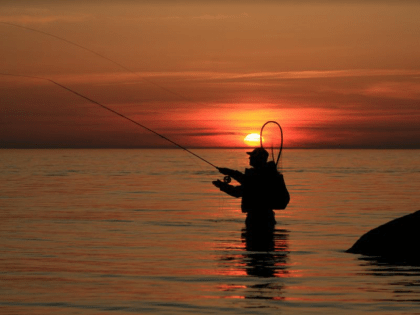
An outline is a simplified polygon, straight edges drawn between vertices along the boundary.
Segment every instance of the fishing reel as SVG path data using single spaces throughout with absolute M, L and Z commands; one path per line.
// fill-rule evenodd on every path
M 231 181 L 231 177 L 227 175 L 228 176 L 224 176 L 223 181 L 224 183 L 229 184 Z

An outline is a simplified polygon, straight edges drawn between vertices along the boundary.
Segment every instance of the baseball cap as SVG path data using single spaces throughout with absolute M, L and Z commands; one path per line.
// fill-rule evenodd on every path
M 267 158 L 268 158 L 269 154 L 268 153 L 264 148 L 260 147 L 257 148 L 256 147 L 253 151 L 249 152 L 245 152 L 249 155 L 256 156 L 263 156 Z

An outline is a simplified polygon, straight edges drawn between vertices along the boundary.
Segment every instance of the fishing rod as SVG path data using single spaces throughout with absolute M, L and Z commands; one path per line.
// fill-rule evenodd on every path
M 76 95 L 87 100 L 92 103 L 97 105 L 104 109 L 105 109 L 143 128 L 153 133 L 167 141 L 182 149 L 196 157 L 215 168 L 220 169 L 212 163 L 203 158 L 190 150 L 168 138 L 159 133 L 136 121 L 108 107 L 94 100 L 55 81 L 51 79 L 42 77 L 34 76 L 22 75 L 6 73 L 0 73 L 0 75 L 9 76 L 19 77 L 23 77 L 42 80 L 48 81 Z
M 82 45 L 59 36 L 33 28 L 8 22 L 0 21 L 0 23 L 38 33 L 45 35 L 82 49 L 99 57 L 139 77 L 146 82 L 159 88 L 184 100 L 191 101 L 192 100 L 179 93 L 178 93 L 158 84 L 153 81 L 140 76 L 138 73 L 133 71 L 122 64 Z M 155 134 L 197 157 L 212 166 L 218 169 L 215 165 L 206 160 L 187 149 L 164 136 L 124 115 L 77 92 L 63 85 L 48 78 L 37 77 L 33 76 L 17 75 L 0 73 L 0 74 L 5 75 L 25 77 L 39 79 L 48 81 L 77 95 L 116 114 Z M 262 140 L 262 133 L 265 126 L 269 123 L 276 123 L 280 129 L 281 135 L 281 142 L 280 151 L 277 160 L 276 165 L 278 164 L 282 150 L 283 144 L 283 134 L 281 126 L 276 121 L 267 121 L 261 129 L 260 135 L 261 147 L 263 147 Z M 272 149 L 273 161 L 274 159 L 273 147 Z

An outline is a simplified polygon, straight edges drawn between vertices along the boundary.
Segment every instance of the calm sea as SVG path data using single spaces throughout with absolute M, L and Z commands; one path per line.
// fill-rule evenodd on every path
M 282 168 L 291 196 L 291 202 L 286 210 L 276 212 L 277 226 L 271 241 L 258 242 L 244 230 L 244 216 L 240 210 L 240 200 L 222 194 L 210 182 L 222 177 L 216 170 L 182 150 L 0 150 L 0 314 L 343 314 L 420 314 L 420 266 L 396 266 L 344 252 L 365 232 L 392 219 L 420 209 L 420 150 L 284 150 Z M 201 156 L 218 166 L 245 169 L 248 160 L 244 150 L 194 150 Z

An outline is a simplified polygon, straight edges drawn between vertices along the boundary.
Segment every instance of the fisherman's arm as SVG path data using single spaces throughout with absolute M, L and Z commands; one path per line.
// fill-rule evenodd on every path
M 240 186 L 236 186 L 230 185 L 226 183 L 219 180 L 211 182 L 222 191 L 228 194 L 229 195 L 237 198 L 242 197 L 242 187 Z
M 219 172 L 223 174 L 231 177 L 237 181 L 237 182 L 241 183 L 243 182 L 244 174 L 239 171 L 230 169 L 228 168 L 218 168 Z

